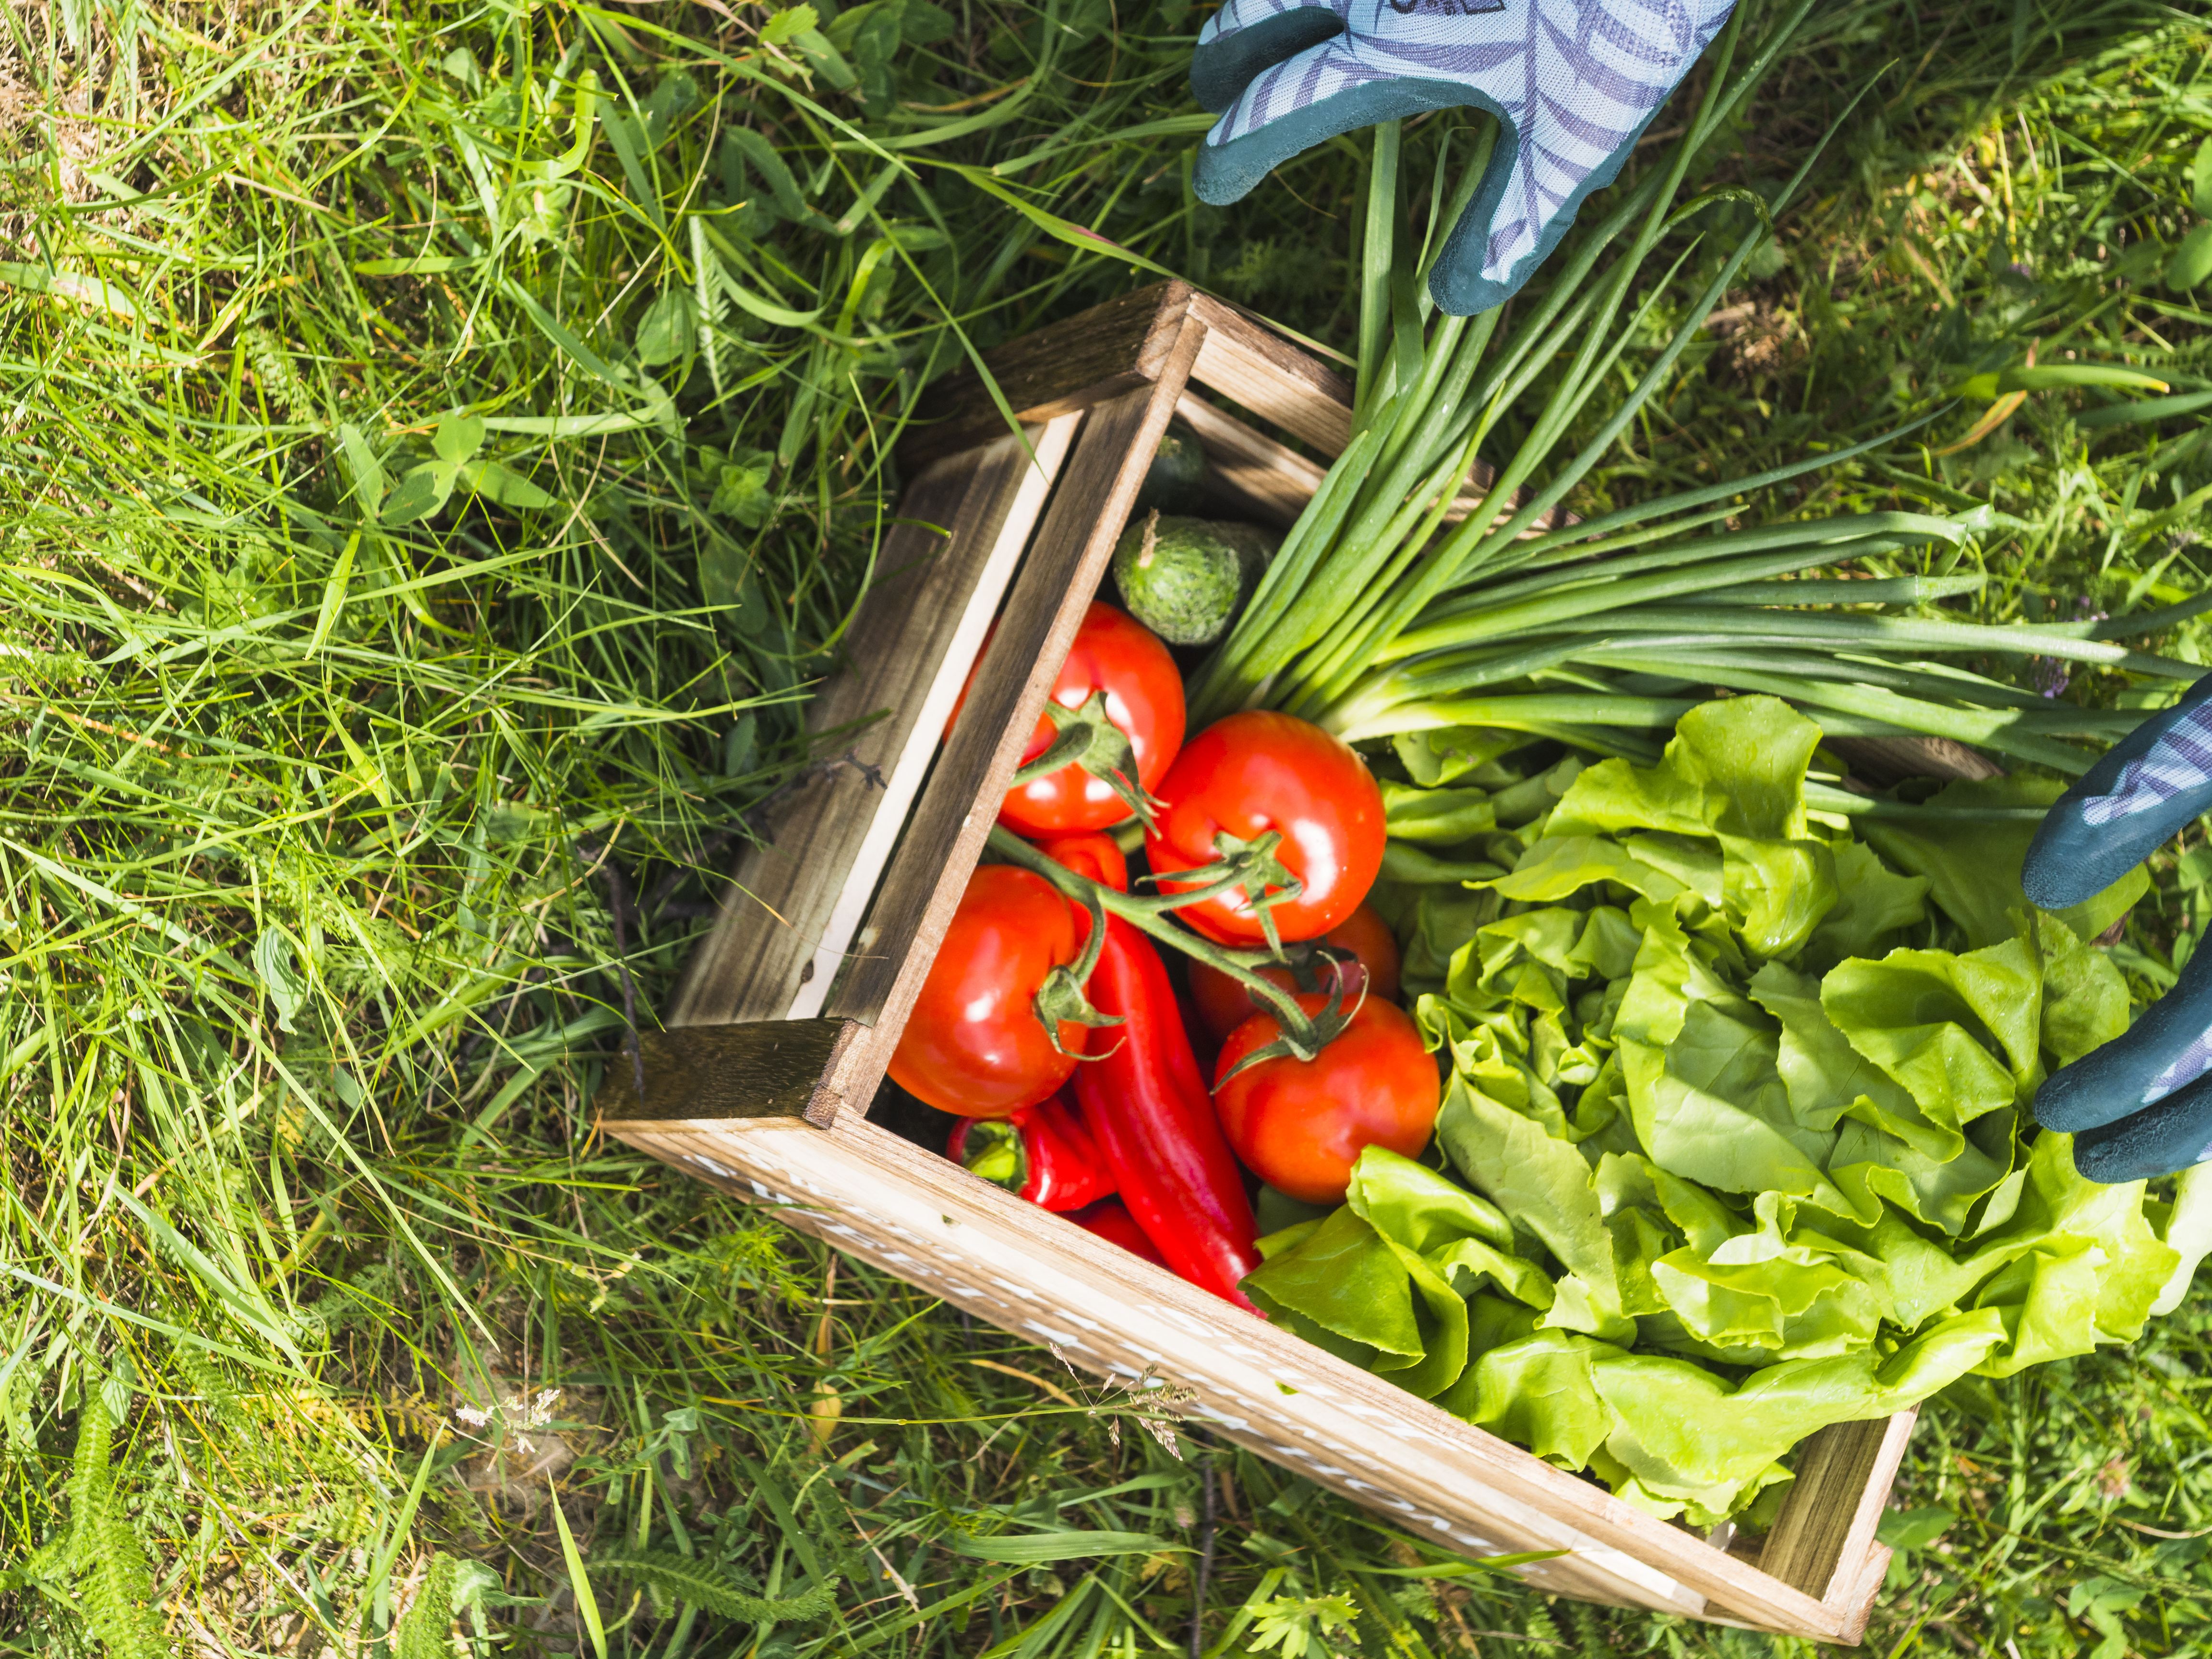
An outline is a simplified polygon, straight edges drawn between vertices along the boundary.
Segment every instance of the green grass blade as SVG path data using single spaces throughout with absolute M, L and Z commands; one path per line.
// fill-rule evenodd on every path
M 549 1476 L 547 1486 L 548 1498 L 557 1529 L 563 1562 L 579 1616 L 592 1643 L 596 1659 L 606 1659 L 607 1644 L 602 1615 L 556 1489 Z

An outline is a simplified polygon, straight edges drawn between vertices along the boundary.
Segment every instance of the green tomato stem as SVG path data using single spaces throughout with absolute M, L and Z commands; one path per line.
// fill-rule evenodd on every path
M 1243 953 L 1230 951 L 1167 920 L 1166 910 L 1195 902 L 1237 884 L 1242 877 L 1232 875 L 1212 889 L 1146 901 L 1087 878 L 1050 858 L 1001 825 L 994 825 L 987 845 L 1006 860 L 1043 877 L 1071 900 L 1118 915 L 1153 939 L 1237 981 L 1296 1039 L 1310 1042 L 1316 1036 L 1314 1024 L 1291 994 L 1247 967 Z M 1252 952 L 1261 962 L 1273 959 L 1266 952 Z M 1094 940 L 1103 943 L 1103 929 L 1094 929 Z M 1095 965 L 1096 952 L 1086 951 L 1086 956 Z

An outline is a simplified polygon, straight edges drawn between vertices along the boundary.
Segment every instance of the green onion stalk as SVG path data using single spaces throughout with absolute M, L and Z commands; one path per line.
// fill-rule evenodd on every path
M 1552 737 L 1601 754 L 1655 760 L 1658 734 L 1716 688 L 1784 697 L 1834 737 L 1937 736 L 2078 775 L 2143 712 L 2079 709 L 2001 683 L 1944 659 L 2039 655 L 2184 683 L 2201 667 L 2128 649 L 2114 636 L 2144 635 L 2212 605 L 2212 596 L 2166 611 L 2099 622 L 1991 627 L 1929 614 L 1936 601 L 1977 591 L 1985 578 L 1959 567 L 1973 543 L 2010 523 L 1985 506 L 1954 517 L 1903 511 L 1830 514 L 1731 528 L 1745 498 L 1891 444 L 1930 418 L 1806 460 L 1575 520 L 1561 505 L 1656 394 L 1819 157 L 1817 149 L 1770 207 L 1748 191 L 1723 188 L 1677 205 L 1687 169 L 1771 66 L 1811 4 L 1802 0 L 1763 47 L 1740 66 L 1741 7 L 1714 48 L 1713 72 L 1696 114 L 1666 157 L 1571 247 L 1546 291 L 1515 318 L 1433 316 L 1427 269 L 1484 172 L 1487 140 L 1470 160 L 1448 210 L 1433 187 L 1428 234 L 1418 249 L 1395 234 L 1405 218 L 1396 124 L 1377 128 L 1360 248 L 1363 283 L 1353 430 L 1234 628 L 1193 679 L 1194 722 L 1253 706 L 1285 709 L 1354 741 L 1473 726 Z M 1656 357 L 1571 455 L 1559 456 L 1681 270 L 1686 252 L 1637 294 L 1637 283 L 1668 234 L 1726 201 L 1751 204 L 1758 218 L 1680 318 Z M 1512 410 L 1540 398 L 1523 434 L 1473 501 L 1464 492 L 1476 459 Z M 1838 790 L 1839 809 L 1881 811 Z

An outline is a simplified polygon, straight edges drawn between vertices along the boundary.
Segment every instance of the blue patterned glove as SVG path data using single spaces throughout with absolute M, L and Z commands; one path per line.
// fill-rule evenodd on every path
M 2074 1134 L 2076 1167 L 2086 1178 L 2112 1184 L 2171 1173 L 2212 1158 L 2212 948 L 2192 954 L 2176 985 L 2124 1034 L 2054 1074 L 2039 1090 L 2033 1109 L 2039 1124 Z M 2175 708 L 2141 725 L 2061 798 L 2039 827 L 2022 869 L 2022 887 L 2034 904 L 2063 909 L 2103 890 L 2212 805 L 2212 674 L 2197 681 Z
M 1190 82 L 1202 106 L 1225 113 L 1204 138 L 1194 175 L 1197 195 L 1215 205 L 1238 200 L 1283 161 L 1349 130 L 1436 108 L 1471 105 L 1497 116 L 1502 129 L 1486 176 L 1435 264 L 1431 288 L 1439 307 L 1456 315 L 1487 311 L 1508 300 L 1569 229 L 1585 196 L 1611 182 L 1656 112 L 1731 13 L 1731 0 L 1229 0 L 1201 30 Z

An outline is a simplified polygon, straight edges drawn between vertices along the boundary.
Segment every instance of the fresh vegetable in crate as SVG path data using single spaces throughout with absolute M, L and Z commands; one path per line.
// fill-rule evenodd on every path
M 1188 743 L 1157 787 L 1160 807 L 1146 834 L 1146 852 L 1155 875 L 1183 878 L 1164 890 L 1187 896 L 1181 913 L 1190 926 L 1212 939 L 1239 945 L 1304 940 L 1321 935 L 1346 921 L 1364 897 L 1380 868 L 1385 833 L 1381 793 L 1364 763 L 1349 746 L 1308 722 L 1267 711 L 1249 711 L 1221 719 Z M 1262 848 L 1266 856 L 1250 881 L 1200 899 L 1194 895 L 1199 872 L 1215 868 L 1224 856 Z
M 1184 744 L 1185 709 L 1182 680 L 1173 658 L 1157 635 L 1127 613 L 1096 600 L 1088 607 L 1001 809 L 1000 821 L 1024 836 L 1045 836 L 1102 829 L 1148 811 L 1150 793 Z M 949 724 L 956 726 L 982 659 L 981 653 Z
M 1267 1186 L 1304 1203 L 1341 1202 L 1356 1161 L 1370 1146 L 1415 1156 L 1426 1146 L 1435 1127 L 1439 1099 L 1437 1067 L 1412 1018 L 1379 994 L 1358 991 L 1345 1029 L 1310 1060 L 1283 1053 L 1260 1059 L 1261 1052 L 1282 1042 L 1283 1024 L 1270 1012 L 1256 1012 L 1228 1036 L 1217 1065 L 1214 1102 L 1224 1130 L 1239 1157 Z M 1323 1012 L 1329 998 L 1305 993 L 1298 1001 L 1309 1016 Z
M 1949 786 L 1937 812 L 1850 822 L 1808 811 L 1805 779 L 1820 729 L 1775 699 L 1744 696 L 1692 708 L 1656 766 L 1610 760 L 1576 770 L 1553 803 L 1440 854 L 1497 873 L 1392 892 L 1409 938 L 1444 928 L 1458 938 L 1445 966 L 1417 947 L 1406 963 L 1421 1026 L 1450 1069 L 1437 1130 L 1441 1170 L 1372 1146 L 1357 1161 L 1341 1209 L 1261 1241 L 1267 1262 L 1245 1285 L 1255 1302 L 1318 1344 L 1654 1510 L 1707 1524 L 1777 1502 L 1790 1447 L 1825 1424 L 1887 1415 L 1970 1373 L 1995 1376 L 2136 1336 L 2163 1291 L 2195 1266 L 2164 1242 L 2194 1235 L 2200 1186 L 2170 1215 L 2137 1183 L 2101 1187 L 2076 1174 L 2067 1135 L 2034 1131 L 2027 1108 L 2048 1071 L 2096 1048 L 2127 1024 L 2126 986 L 2089 943 L 2127 890 L 2059 917 L 2029 907 L 2014 877 L 2028 833 L 2014 780 Z
M 1000 1119 L 959 1118 L 947 1141 L 946 1156 L 975 1175 L 1048 1211 L 1066 1212 L 1082 1209 L 1114 1194 L 1115 1182 L 1073 1103 L 1063 1092 Z
M 1105 1169 L 1129 1215 L 1172 1270 L 1192 1283 L 1244 1308 L 1251 1305 L 1237 1286 L 1259 1260 L 1252 1246 L 1256 1229 L 1239 1173 L 1208 1096 L 1164 965 L 1152 945 L 1121 915 L 1104 913 L 1103 894 L 1127 885 L 1127 865 L 1110 838 L 1095 835 L 1054 841 L 1045 855 L 1100 893 L 1098 948 L 1083 990 L 1099 1017 L 1110 1023 L 1113 1044 L 1077 1073 L 1073 1088 L 1085 1121 L 1092 1128 Z
M 1034 1001 L 1054 972 L 1078 960 L 1084 944 L 1083 918 L 1051 884 L 1031 872 L 988 865 L 973 874 L 888 1066 L 898 1085 L 931 1106 L 965 1117 L 1002 1117 L 1046 1099 L 1066 1084 L 1090 1037 L 1089 1029 L 1074 1019 L 1041 1022 Z
M 1005 1124 L 960 1123 L 947 1149 L 957 1162 L 1041 1205 L 1077 1206 L 1111 1190 L 1164 1261 L 1190 1282 L 1249 1309 L 1239 1283 L 1258 1265 L 1252 1206 L 1155 940 L 1192 957 L 1211 974 L 1213 1005 L 1246 1016 L 1231 1037 L 1243 1146 L 1259 1172 L 1316 1198 L 1340 1196 L 1352 1159 L 1371 1140 L 1419 1150 L 1435 1116 L 1435 1070 L 1405 1014 L 1375 993 L 1396 977 L 1395 949 L 1378 920 L 1358 908 L 1381 861 L 1384 811 L 1376 783 L 1356 753 L 1304 721 L 1264 712 L 1222 722 L 1178 754 L 1149 756 L 1146 772 L 1164 771 L 1147 847 L 1154 870 L 1176 877 L 1152 895 L 1132 894 L 1126 857 L 1114 840 L 1094 831 L 1055 835 L 1039 848 L 1013 834 L 1018 790 L 991 837 L 1005 863 L 978 869 L 919 995 L 890 1066 L 894 1079 L 928 1103 L 969 1119 L 1006 1118 Z M 1159 643 L 1121 612 L 1094 604 L 1085 629 L 1140 663 Z M 1087 1133 L 1103 1184 L 1082 1186 L 1071 1151 Z M 1351 1093 L 1323 1118 L 1302 1109 L 1315 1085 Z M 1066 707 L 1103 676 L 1096 662 L 1078 665 Z M 1234 951 L 1209 936 L 1273 938 L 1265 951 Z M 1078 1113 L 1036 1102 L 1072 1079 Z M 1328 970 L 1327 991 L 1299 997 L 1287 988 Z M 1354 947 L 1291 944 L 1334 928 Z M 1059 759 L 1048 751 L 1029 769 L 1036 779 L 1051 775 Z M 1098 758 L 1088 753 L 1068 769 L 1080 777 Z
M 1365 903 L 1318 939 L 1285 946 L 1286 966 L 1263 966 L 1257 970 L 1262 979 L 1286 992 L 1326 991 L 1340 984 L 1346 999 L 1355 1001 L 1362 994 L 1395 1001 L 1400 991 L 1400 951 L 1388 922 Z M 1244 983 L 1200 962 L 1188 964 L 1187 978 L 1199 1019 L 1217 1043 L 1261 1011 Z
M 1071 1213 L 1067 1218 L 1093 1235 L 1164 1269 L 1170 1265 L 1118 1198 L 1108 1198 L 1083 1210 Z
M 1110 564 L 1114 580 L 1129 612 L 1172 645 L 1211 645 L 1228 629 L 1253 592 L 1279 538 L 1251 525 L 1171 515 L 1155 511 L 1133 516 L 1117 544 Z
M 1152 511 L 1183 515 L 1197 510 L 1203 498 L 1207 456 L 1198 432 L 1179 414 L 1171 418 L 1160 440 L 1134 501 L 1133 514 L 1138 520 Z

